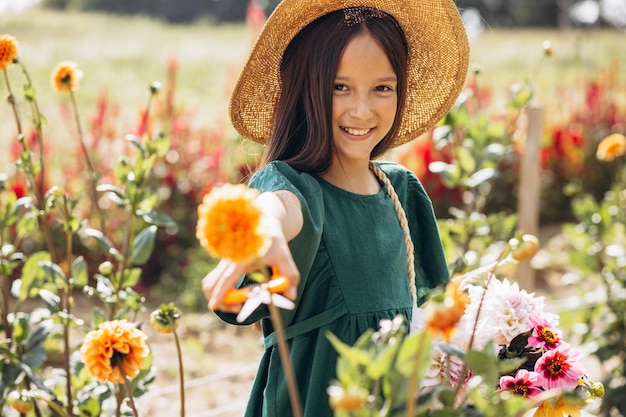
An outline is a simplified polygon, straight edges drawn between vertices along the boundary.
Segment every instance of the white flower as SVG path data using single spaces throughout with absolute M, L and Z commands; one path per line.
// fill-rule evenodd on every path
M 501 280 L 493 277 L 488 281 L 487 291 L 482 303 L 479 321 L 476 327 L 475 346 L 481 346 L 491 340 L 497 345 L 508 345 L 514 337 L 531 329 L 530 316 L 534 314 L 545 319 L 556 326 L 558 322 L 558 316 L 544 311 L 544 297 L 535 297 L 534 293 L 529 293 L 519 287 L 518 283 L 512 283 L 505 279 Z M 467 308 L 464 319 L 467 326 L 473 326 L 481 299 L 485 290 L 478 286 L 469 287 L 470 303 Z

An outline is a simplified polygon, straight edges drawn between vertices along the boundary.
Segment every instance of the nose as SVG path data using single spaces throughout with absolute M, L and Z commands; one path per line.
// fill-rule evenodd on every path
M 372 117 L 373 113 L 372 106 L 369 95 L 365 94 L 355 94 L 352 101 L 350 115 L 357 119 L 366 120 Z

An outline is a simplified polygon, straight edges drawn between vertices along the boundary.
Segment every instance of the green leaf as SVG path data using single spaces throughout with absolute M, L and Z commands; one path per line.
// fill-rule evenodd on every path
M 93 309 L 92 314 L 93 319 L 92 322 L 93 327 L 96 328 L 102 323 L 108 320 L 108 316 L 104 310 L 98 307 Z
M 71 271 L 72 269 L 72 273 L 73 285 L 78 288 L 81 288 L 88 284 L 89 275 L 87 265 L 83 257 L 79 256 L 73 261 Z
M 136 285 L 141 277 L 142 268 L 133 268 L 125 271 L 123 280 L 122 281 L 122 286 L 125 287 L 132 287 Z
M 140 265 L 145 263 L 149 259 L 154 247 L 155 237 L 156 239 L 157 226 L 151 225 L 139 233 L 134 240 L 128 256 L 128 262 L 132 265 Z
M 168 214 L 161 213 L 154 211 L 144 211 L 138 210 L 137 215 L 143 219 L 147 223 L 154 225 L 164 227 L 169 226 L 173 226 L 176 224 L 172 218 Z
M 498 363 L 497 365 L 498 360 L 496 356 L 491 352 L 487 350 L 483 351 L 470 350 L 470 351 L 466 353 L 466 362 L 469 368 L 475 373 L 482 376 L 484 379 L 486 384 L 492 385 L 496 385 L 499 380 Z
M 81 416 L 100 416 L 102 413 L 102 406 L 100 400 L 91 396 L 87 397 L 85 402 L 80 402 L 78 406 L 79 414 Z
M 343 342 L 332 333 L 328 332 L 326 335 L 330 342 L 333 346 L 337 352 L 340 357 L 348 361 L 351 365 L 358 366 L 367 365 L 373 359 L 367 353 L 359 349 L 346 344 Z
M 464 173 L 473 173 L 476 168 L 476 160 L 467 147 L 459 146 L 455 148 L 455 154 L 457 162 L 460 167 Z
M 3 204 L 0 208 L 0 228 L 5 228 L 12 225 L 17 221 L 18 217 L 16 206 L 17 196 L 13 193 L 5 193 L 4 195 Z
M 456 165 L 447 163 L 440 161 L 436 161 L 430 163 L 428 167 L 431 172 L 435 173 L 440 175 L 443 181 L 445 186 L 449 188 L 453 188 L 457 186 L 460 176 L 460 169 Z
M 386 346 L 371 362 L 366 368 L 365 372 L 368 377 L 372 379 L 376 380 L 382 377 L 383 375 L 388 374 L 393 365 L 394 360 L 396 356 L 400 343 L 396 341 L 396 343 Z
M 112 255 L 119 259 L 120 255 L 119 251 L 115 248 L 110 240 L 100 231 L 96 229 L 90 228 L 84 228 L 81 233 L 82 240 L 86 243 L 90 240 L 85 238 L 90 238 L 94 240 L 98 247 L 99 247 L 108 254 Z
M 16 319 L 14 319 L 13 328 L 13 336 L 16 342 L 20 344 L 24 342 L 28 336 L 30 329 L 29 320 L 29 316 L 25 313 L 21 313 L 16 316 Z
M 146 150 L 140 138 L 137 136 L 133 134 L 127 134 L 125 137 L 126 141 L 127 141 L 133 144 L 142 153 L 146 151 Z
M 465 185 L 471 188 L 475 188 L 487 181 L 491 180 L 497 176 L 497 171 L 492 168 L 485 168 L 478 171 L 473 174 L 465 181 Z
M 147 147 L 149 152 L 154 154 L 158 156 L 158 157 L 162 157 L 166 154 L 170 147 L 170 138 L 162 133 L 160 133 L 157 137 L 147 143 Z
M 398 353 L 398 357 L 396 361 L 396 370 L 408 378 L 411 375 L 416 361 L 418 361 L 418 372 L 416 376 L 418 381 L 422 378 L 431 361 L 432 340 L 428 332 L 421 331 L 410 335 L 405 338 Z
M 44 289 L 39 291 L 39 295 L 45 303 L 47 308 L 53 313 L 57 313 L 61 311 L 61 301 L 59 296 L 48 290 Z
M 17 226 L 17 234 L 20 238 L 28 235 L 37 231 L 39 227 L 39 223 L 37 213 L 31 210 L 24 213 L 19 219 Z
M 40 389 L 47 393 L 52 394 L 50 390 L 45 384 L 42 378 L 36 373 L 33 370 L 27 363 L 21 362 L 19 366 L 26 374 L 32 383 Z
M 61 287 L 65 286 L 67 282 L 67 278 L 65 274 L 59 265 L 50 261 L 42 261 L 38 264 L 46 273 L 46 277 L 48 277 L 56 286 Z
M 128 203 L 128 200 L 124 192 L 118 187 L 114 185 L 110 184 L 100 184 L 97 188 L 98 192 L 104 193 L 104 197 L 108 198 L 117 205 L 121 207 L 125 207 Z
M 51 258 L 49 253 L 42 250 L 41 252 L 37 252 L 29 256 L 24 265 L 21 276 L 20 299 L 22 301 L 26 300 L 30 295 L 31 289 L 38 291 L 42 287 L 45 280 L 45 273 L 39 265 L 40 262 L 45 261 L 49 262 Z

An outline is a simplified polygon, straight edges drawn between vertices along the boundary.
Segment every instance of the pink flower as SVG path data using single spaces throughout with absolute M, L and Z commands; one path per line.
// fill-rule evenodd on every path
M 580 356 L 580 352 L 572 348 L 566 343 L 562 343 L 554 349 L 546 352 L 542 357 L 538 359 L 535 365 L 535 372 L 539 373 L 539 385 L 548 390 L 556 388 L 572 389 L 576 387 L 578 383 L 578 379 L 584 375 L 584 369 L 582 365 L 578 360 Z
M 509 391 L 514 394 L 529 398 L 532 398 L 542 393 L 542 391 L 539 387 L 538 383 L 540 376 L 538 373 L 524 369 L 520 369 L 516 374 L 515 377 L 507 376 L 502 376 L 500 379 L 500 387 L 497 392 Z
M 528 338 L 528 343 L 535 348 L 542 348 L 546 350 L 553 350 L 562 343 L 560 333 L 545 319 L 535 315 L 531 315 L 530 319 L 530 323 L 533 328 L 532 336 Z

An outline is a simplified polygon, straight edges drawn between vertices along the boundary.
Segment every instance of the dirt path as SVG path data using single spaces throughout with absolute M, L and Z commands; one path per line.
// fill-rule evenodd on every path
M 252 327 L 239 327 L 222 324 L 211 312 L 203 314 L 183 315 L 178 331 L 182 349 L 185 380 L 185 417 L 240 417 L 243 413 L 248 395 L 262 352 L 260 333 Z M 151 326 L 145 326 L 144 331 L 149 337 L 148 342 L 154 355 L 154 364 L 157 368 L 157 378 L 148 393 L 136 401 L 142 417 L 171 417 L 180 416 L 180 387 L 177 353 L 173 335 L 157 333 Z

